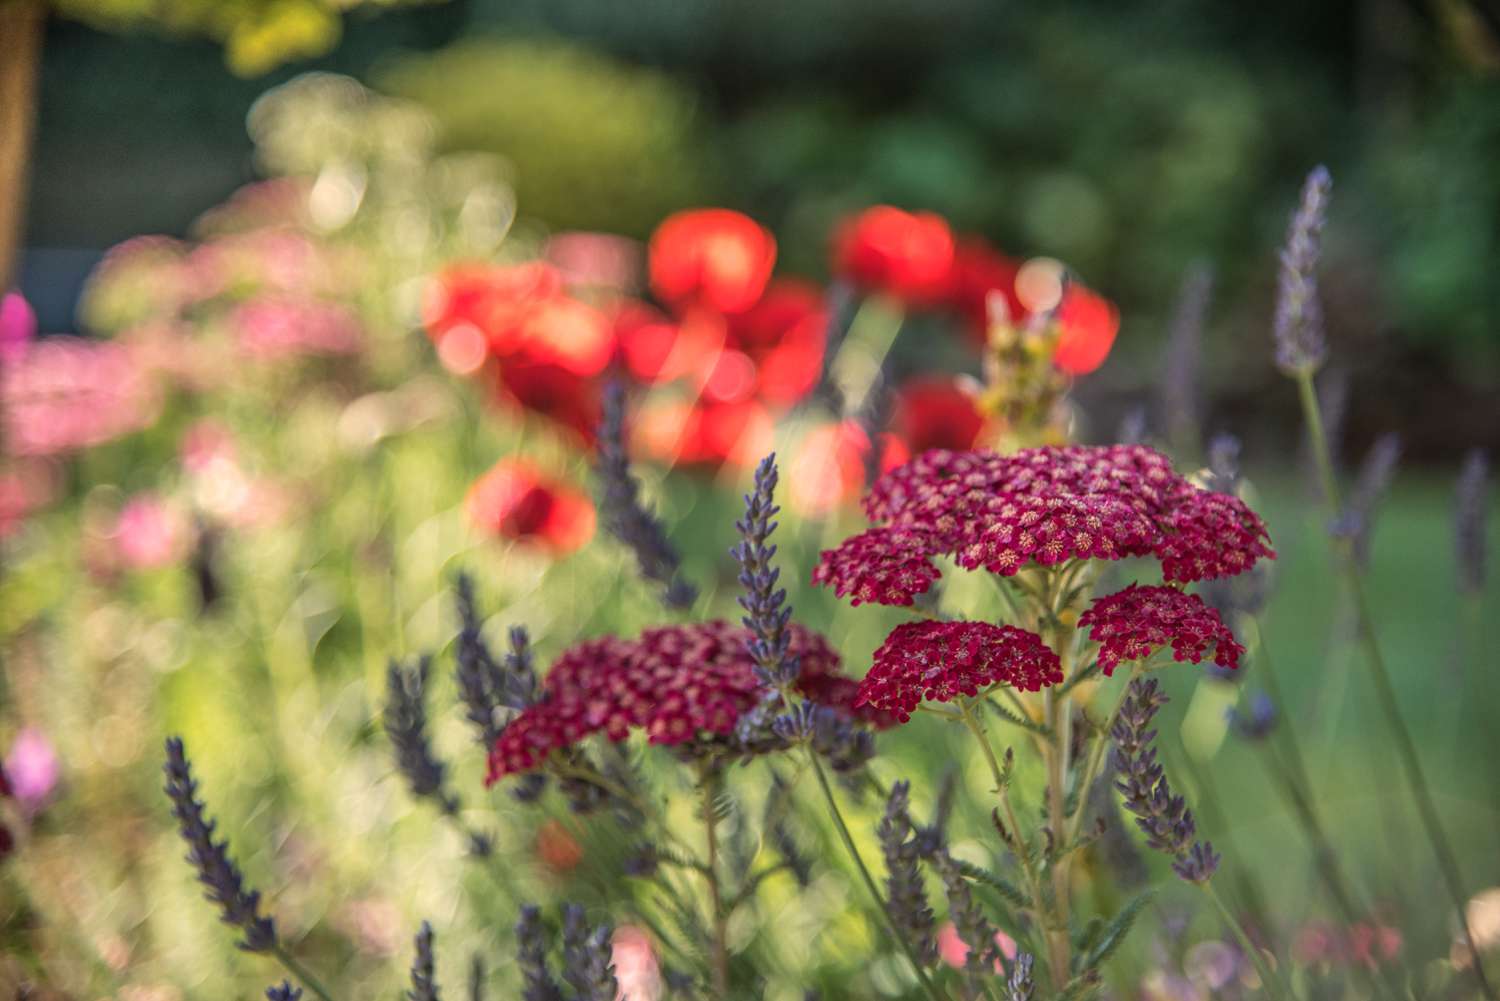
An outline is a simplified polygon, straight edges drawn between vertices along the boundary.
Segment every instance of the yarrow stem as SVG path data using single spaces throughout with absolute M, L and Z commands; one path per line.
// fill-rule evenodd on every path
M 1416 746 L 1405 723 L 1375 629 L 1359 568 L 1344 539 L 1335 539 L 1335 560 L 1352 596 L 1357 620 L 1357 633 L 1387 726 L 1393 736 L 1404 778 L 1416 807 L 1456 911 L 1466 942 L 1475 955 L 1479 955 L 1467 914 L 1466 897 L 1459 865 L 1433 801 Z M 1341 509 L 1339 490 L 1324 434 L 1321 414 L 1310 371 L 1299 371 L 1296 376 L 1306 426 L 1330 515 L 1335 518 Z M 1498 998 L 1480 962 L 1471 964 L 1483 995 L 1493 1001 Z
M 718 782 L 716 776 L 707 773 L 700 783 L 703 798 L 702 805 L 704 817 L 707 857 L 704 872 L 709 891 L 712 914 L 712 967 L 716 997 L 725 998 L 729 997 L 729 976 L 727 942 L 727 918 L 719 876 L 718 809 L 717 798 Z

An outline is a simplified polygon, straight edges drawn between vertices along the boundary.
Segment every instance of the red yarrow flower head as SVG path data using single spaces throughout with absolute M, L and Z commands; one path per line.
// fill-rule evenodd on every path
M 776 256 L 776 243 L 771 233 L 745 214 L 726 209 L 700 209 L 674 213 L 660 224 L 649 241 L 649 285 L 659 299 L 679 309 L 697 305 L 725 313 L 735 313 L 748 308 L 759 299 L 771 275 Z
M 471 487 L 465 504 L 471 520 L 481 531 L 499 538 L 537 544 L 559 555 L 573 552 L 589 541 L 595 530 L 596 516 L 593 504 L 585 494 L 543 476 L 530 464 L 521 460 L 505 459 L 496 464 Z
M 1168 586 L 1142 586 L 1133 584 L 1121 591 L 1096 599 L 1079 619 L 1079 629 L 1088 629 L 1090 639 L 1100 644 L 1098 663 L 1104 675 L 1111 676 L 1120 663 L 1143 661 L 1160 648 L 1171 646 L 1174 660 L 1198 663 L 1211 654 L 1215 663 L 1226 669 L 1235 669 L 1244 650 L 1216 612 L 1199 597 Z
M 856 704 L 892 712 L 904 723 L 924 699 L 948 702 L 961 696 L 974 697 L 992 685 L 1003 684 L 1032 692 L 1064 680 L 1059 657 L 1034 633 L 1014 626 L 968 621 L 924 621 L 898 625 L 875 653 L 872 668 L 861 683 Z
M 1204 490 L 1175 472 L 1166 457 L 1144 446 L 1047 446 L 1005 455 L 987 451 L 931 450 L 879 478 L 864 504 L 875 527 L 823 553 L 813 579 L 859 601 L 906 605 L 940 575 L 932 560 L 947 555 L 967 570 L 982 568 L 1008 577 L 1031 565 L 1052 566 L 1075 560 L 1156 556 L 1168 581 L 1183 582 L 1234 575 L 1249 569 L 1261 558 L 1273 558 L 1263 522 L 1239 498 Z
M 860 288 L 885 292 L 910 305 L 928 305 L 942 300 L 950 289 L 955 253 L 954 237 L 948 223 L 936 214 L 924 212 L 914 213 L 883 204 L 869 208 L 841 224 L 834 238 L 834 271 Z
M 633 640 L 607 636 L 578 643 L 559 657 L 545 679 L 543 699 L 522 712 L 502 733 L 490 755 L 488 781 L 538 768 L 552 751 L 569 747 L 596 733 L 614 741 L 624 740 L 631 730 L 643 730 L 652 744 L 713 746 L 731 735 L 741 716 L 757 706 L 767 693 L 748 648 L 750 630 L 719 621 L 652 628 Z M 842 692 L 843 687 L 829 682 L 839 676 L 839 657 L 822 636 L 791 623 L 788 653 L 799 661 L 799 687 L 809 694 L 819 691 Z

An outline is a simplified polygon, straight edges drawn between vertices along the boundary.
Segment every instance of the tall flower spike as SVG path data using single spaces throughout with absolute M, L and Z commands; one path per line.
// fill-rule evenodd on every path
M 1157 733 L 1149 728 L 1158 711 L 1168 700 L 1155 679 L 1135 679 L 1128 688 L 1111 735 L 1115 743 L 1114 763 L 1119 776 L 1116 786 L 1122 794 L 1126 808 L 1137 817 L 1137 824 L 1146 835 L 1149 846 L 1174 858 L 1173 870 L 1183 879 L 1197 883 L 1206 882 L 1216 870 L 1219 860 L 1208 843 L 1195 844 L 1196 824 L 1182 797 L 1173 795 L 1152 743 Z
M 1488 457 L 1482 449 L 1475 448 L 1467 454 L 1457 484 L 1455 510 L 1455 552 L 1458 571 L 1458 588 L 1461 595 L 1478 596 L 1484 589 L 1486 573 L 1486 508 L 1489 468 Z
M 492 746 L 501 729 L 495 714 L 499 706 L 499 692 L 503 685 L 500 668 L 484 640 L 475 601 L 472 578 L 461 572 L 455 579 L 455 599 L 460 618 L 460 631 L 456 642 L 457 686 L 460 697 L 465 706 L 466 716 L 476 729 L 482 746 L 487 749 Z
M 909 782 L 903 780 L 893 783 L 884 815 L 877 829 L 887 869 L 887 909 L 897 929 L 913 946 L 922 963 L 932 963 L 937 955 L 933 913 L 928 901 L 925 885 L 918 866 L 922 846 L 909 816 Z M 934 850 L 941 850 L 942 845 L 935 845 Z
M 586 927 L 584 909 L 578 904 L 565 904 L 563 910 L 563 963 L 564 977 L 575 990 L 577 1001 L 616 1001 L 618 987 L 612 966 L 611 929 L 607 923 L 591 930 Z
M 456 814 L 460 807 L 459 799 L 446 787 L 446 765 L 437 759 L 428 734 L 425 690 L 430 671 L 430 659 L 423 656 L 409 669 L 394 659 L 390 661 L 387 674 L 387 696 L 383 714 L 384 727 L 394 749 L 397 767 L 415 798 L 432 800 L 445 814 Z
M 439 1001 L 440 994 L 435 979 L 435 961 L 433 951 L 433 931 L 428 921 L 423 921 L 414 941 L 414 959 L 410 972 L 411 988 L 405 996 L 411 1001 Z
M 288 981 L 284 980 L 280 984 L 267 988 L 265 994 L 267 1001 L 300 1001 L 304 991 L 294 986 Z
M 245 889 L 243 875 L 229 856 L 227 841 L 214 841 L 216 822 L 206 817 L 204 804 L 196 798 L 197 786 L 181 739 L 174 737 L 166 740 L 165 791 L 172 803 L 181 834 L 189 847 L 187 858 L 206 890 L 205 896 L 220 909 L 222 921 L 241 932 L 240 948 L 250 952 L 268 952 L 278 945 L 273 919 L 260 914 L 260 893 Z
M 1286 242 L 1280 254 L 1278 294 L 1273 328 L 1276 362 L 1285 373 L 1293 375 L 1315 371 L 1326 359 L 1327 349 L 1316 272 L 1321 252 L 1321 237 L 1326 218 L 1332 182 L 1326 167 L 1317 166 L 1308 176 L 1303 186 L 1298 206 L 1290 221 Z
M 664 587 L 663 600 L 672 609 L 687 609 L 697 597 L 697 589 L 680 576 L 680 556 L 668 539 L 662 523 L 639 497 L 639 485 L 630 470 L 625 443 L 625 388 L 617 380 L 605 388 L 602 423 L 599 430 L 597 469 L 602 491 L 600 510 L 605 528 L 634 553 L 642 576 Z
M 950 917 L 959 937 L 968 948 L 964 966 L 971 981 L 992 975 L 997 957 L 996 931 L 973 896 L 971 884 L 947 850 L 943 849 L 930 856 L 930 861 L 943 883 L 948 898 Z
M 1356 564 L 1362 568 L 1368 565 L 1375 516 L 1394 478 L 1401 451 L 1400 434 L 1389 432 L 1379 437 L 1371 447 L 1361 464 L 1354 488 L 1347 499 L 1343 510 L 1330 526 L 1331 533 L 1349 540 Z
M 1198 262 L 1189 269 L 1181 284 L 1172 320 L 1158 393 L 1160 413 L 1168 440 L 1178 447 L 1197 446 L 1201 389 L 1199 385 L 1203 334 L 1213 286 L 1213 271 L 1205 262 Z
M 786 590 L 778 587 L 779 569 L 771 564 L 778 548 L 769 541 L 778 524 L 773 519 L 780 509 L 774 503 L 774 493 L 779 479 L 774 452 L 764 458 L 757 468 L 752 492 L 744 496 L 745 514 L 735 525 L 742 539 L 731 551 L 739 567 L 738 579 L 745 592 L 736 599 L 745 612 L 742 622 L 751 632 L 748 648 L 759 677 L 770 687 L 783 691 L 797 679 L 800 669 L 797 659 L 789 653 L 788 625 L 792 609 L 786 602 Z
M 546 957 L 546 937 L 539 906 L 531 904 L 522 905 L 515 931 L 515 937 L 518 956 L 517 962 L 523 983 L 522 1001 L 563 1001 L 562 991 L 548 969 Z

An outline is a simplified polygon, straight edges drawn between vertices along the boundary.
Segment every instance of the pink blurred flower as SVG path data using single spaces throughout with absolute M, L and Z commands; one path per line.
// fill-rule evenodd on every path
M 263 297 L 243 303 L 233 311 L 231 322 L 240 346 L 248 354 L 265 360 L 305 355 L 343 355 L 357 353 L 363 345 L 363 333 L 356 315 L 344 305 L 312 299 L 285 297 Z
M 951 966 L 961 969 L 966 962 L 970 947 L 963 941 L 952 922 L 947 922 L 939 929 L 937 940 L 940 957 Z M 993 938 L 1005 962 L 1013 961 L 1017 954 L 1017 944 L 1009 935 L 998 929 Z M 995 963 L 996 974 L 1003 974 L 1006 970 L 1001 960 L 997 959 Z
M 155 393 L 129 351 L 116 344 L 92 342 L 73 337 L 51 337 L 33 342 L 19 360 L 0 371 L 0 406 L 5 426 L 5 439 L 10 453 L 17 455 L 50 455 L 89 448 L 149 425 L 156 416 Z
M 610 234 L 589 232 L 569 232 L 556 234 L 547 242 L 544 255 L 547 261 L 557 268 L 569 285 L 608 289 L 628 293 L 636 286 L 643 262 L 643 251 L 640 244 L 627 238 Z
M 25 354 L 28 343 L 36 336 L 36 316 L 31 306 L 19 292 L 9 292 L 0 298 L 0 364 L 6 364 L 17 360 Z
M 151 569 L 167 565 L 175 561 L 184 549 L 187 532 L 181 518 L 157 498 L 148 494 L 139 494 L 129 500 L 121 510 L 115 524 L 115 536 L 118 553 L 125 564 L 134 569 Z
M 0 540 L 15 532 L 28 515 L 51 500 L 56 491 L 55 472 L 47 460 L 37 460 L 17 464 L 8 469 L 0 470 Z
M 652 941 L 646 931 L 631 925 L 622 925 L 615 930 L 612 941 L 612 961 L 619 990 L 618 1001 L 656 1001 L 661 997 L 663 985 L 658 961 Z
M 235 462 L 235 445 L 232 433 L 224 424 L 212 418 L 202 418 L 188 427 L 179 443 L 179 455 L 185 469 L 194 474 L 204 473 L 220 462 Z
M 4 772 L 9 781 L 10 792 L 28 813 L 36 812 L 56 788 L 60 775 L 60 765 L 53 745 L 41 731 L 32 727 L 25 727 L 17 734 L 5 759 Z

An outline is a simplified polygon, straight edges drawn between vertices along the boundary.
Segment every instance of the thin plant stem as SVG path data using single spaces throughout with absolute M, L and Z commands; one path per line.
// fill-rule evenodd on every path
M 1415 744 L 1406 726 L 1376 633 L 1358 565 L 1343 546 L 1336 546 L 1335 559 L 1343 574 L 1355 605 L 1358 635 L 1379 702 L 1395 744 L 1402 771 L 1431 845 L 1469 948 L 1476 957 L 1480 955 L 1467 916 L 1467 900 L 1458 863 L 1435 806 Z M 1311 371 L 1298 373 L 1299 396 L 1330 514 L 1337 517 L 1340 507 L 1339 492 L 1328 449 Z M 1493 1001 L 1498 998 L 1479 960 L 1472 964 L 1477 983 L 1485 997 Z
M 1077 787 L 1078 802 L 1073 819 L 1069 826 L 1064 843 L 1072 843 L 1081 829 L 1087 810 L 1089 793 L 1101 767 L 1111 741 L 1110 735 L 1115 725 L 1129 689 L 1129 683 L 1136 675 L 1133 669 L 1107 718 L 1098 738 L 1090 749 L 1080 783 Z
M 965 700 L 959 700 L 960 718 L 978 743 L 992 776 L 1000 803 L 1013 837 L 1017 840 L 1016 852 L 1022 866 L 1035 915 L 1048 941 L 1049 961 L 1055 983 L 1060 986 L 1067 981 L 1069 970 L 1065 958 L 1054 950 L 1041 878 L 1032 864 L 1029 849 L 1024 841 L 1019 821 L 1009 798 L 1009 781 L 996 756 L 984 729 Z M 1057 965 L 1061 959 L 1064 965 Z
M 1053 698 L 1050 689 L 1043 691 L 1047 725 L 1052 732 L 1051 738 L 1043 745 L 1048 777 L 1048 825 L 1059 845 L 1066 826 L 1063 784 L 1066 776 L 1069 735 L 1064 732 L 1064 721 L 1070 715 L 1059 699 Z M 1067 876 L 1067 864 L 1063 858 L 1049 859 L 1055 911 L 1055 918 L 1047 936 L 1052 965 L 1056 974 L 1064 978 L 1057 981 L 1059 985 L 1066 982 L 1066 973 L 1071 967 L 1069 933 L 1070 889 Z
M 1274 996 L 1280 998 L 1290 998 L 1294 1001 L 1296 997 L 1282 981 L 1277 973 L 1273 973 L 1266 961 L 1264 955 L 1254 944 L 1239 921 L 1230 910 L 1213 886 L 1210 880 L 1199 885 L 1218 911 L 1221 917 L 1234 936 L 1242 951 L 1246 953 L 1251 960 L 1264 987 Z
M 924 991 L 932 1001 L 947 1001 L 946 996 L 939 991 L 930 978 L 911 945 L 895 926 L 878 888 L 851 835 L 821 764 L 810 745 L 805 745 L 815 776 L 839 835 L 891 936 L 897 943 L 909 960 Z
M 727 921 L 722 891 L 718 874 L 718 813 L 715 800 L 718 783 L 712 776 L 706 776 L 700 784 L 703 795 L 703 809 L 708 860 L 704 871 L 709 890 L 712 916 L 712 969 L 716 996 L 723 999 L 729 997 L 729 979 L 727 937 Z
M 284 945 L 278 943 L 272 947 L 272 952 L 285 969 L 322 1001 L 333 1001 L 333 997 L 317 977 L 308 971 L 290 952 Z

